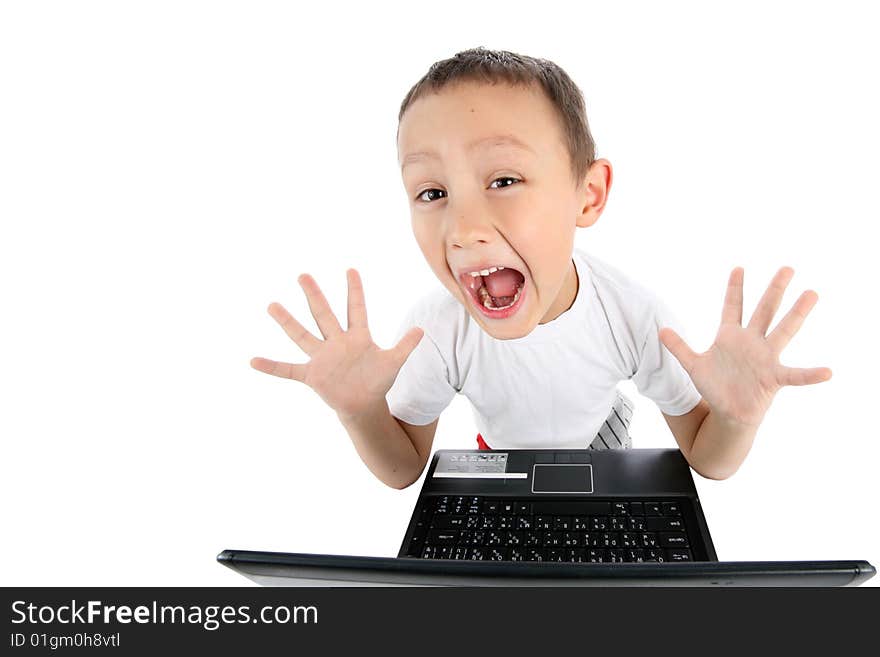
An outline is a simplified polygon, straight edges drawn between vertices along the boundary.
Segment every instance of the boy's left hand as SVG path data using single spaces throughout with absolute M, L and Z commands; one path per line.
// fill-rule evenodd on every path
M 665 326 L 659 330 L 660 340 L 682 365 L 714 414 L 736 424 L 756 427 L 760 424 L 776 393 L 782 386 L 815 384 L 831 379 L 831 370 L 827 368 L 791 368 L 778 363 L 779 354 L 797 332 L 818 298 L 817 292 L 806 290 L 770 334 L 764 336 L 780 304 L 784 292 L 794 273 L 791 267 L 782 267 L 777 273 L 761 299 L 746 328 L 742 328 L 743 292 L 743 269 L 737 266 L 730 275 L 722 313 L 721 324 L 713 344 L 706 353 L 696 354 L 675 331 Z

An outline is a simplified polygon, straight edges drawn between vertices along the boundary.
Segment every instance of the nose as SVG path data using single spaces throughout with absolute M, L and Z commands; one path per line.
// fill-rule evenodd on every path
M 464 202 L 454 207 L 449 206 L 450 213 L 448 222 L 447 241 L 451 248 L 469 248 L 478 243 L 487 243 L 491 241 L 494 230 L 486 208 L 475 202 L 468 203 Z

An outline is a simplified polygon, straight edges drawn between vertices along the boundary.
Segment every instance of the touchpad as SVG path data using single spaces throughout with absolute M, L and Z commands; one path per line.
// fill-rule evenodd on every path
M 533 466 L 532 493 L 593 493 L 592 464 L 536 464 Z

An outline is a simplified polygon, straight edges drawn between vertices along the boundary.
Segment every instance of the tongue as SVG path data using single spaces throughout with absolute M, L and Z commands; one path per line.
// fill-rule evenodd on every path
M 524 280 L 524 276 L 514 269 L 510 268 L 506 268 L 502 270 L 498 270 L 486 276 L 483 276 L 483 282 L 488 292 L 494 298 L 513 297 L 516 292 L 517 285 L 522 284 Z

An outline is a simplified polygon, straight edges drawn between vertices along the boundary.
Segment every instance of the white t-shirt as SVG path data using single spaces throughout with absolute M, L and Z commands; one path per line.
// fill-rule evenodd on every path
M 632 379 L 640 393 L 654 401 L 663 413 L 679 416 L 693 409 L 702 398 L 687 373 L 659 339 L 658 330 L 667 325 L 686 338 L 675 317 L 654 293 L 594 256 L 575 248 L 572 255 L 578 278 L 578 290 L 572 306 L 549 323 L 537 325 L 531 333 L 518 339 L 499 340 L 484 332 L 458 300 L 442 286 L 420 297 L 401 323 L 394 344 L 414 325 L 426 332 L 401 369 L 386 397 L 392 415 L 413 425 L 427 425 L 437 418 L 458 392 L 466 396 L 471 403 L 477 428 L 492 449 L 541 448 L 586 448 L 595 437 L 616 401 L 618 381 Z

